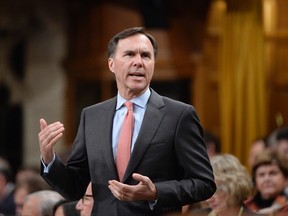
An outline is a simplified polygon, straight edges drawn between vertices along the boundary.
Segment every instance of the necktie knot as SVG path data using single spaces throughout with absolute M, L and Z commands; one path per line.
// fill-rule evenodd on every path
M 127 102 L 124 102 L 125 107 L 126 106 L 128 110 L 132 110 L 133 112 L 133 102 L 129 101 L 125 101 Z

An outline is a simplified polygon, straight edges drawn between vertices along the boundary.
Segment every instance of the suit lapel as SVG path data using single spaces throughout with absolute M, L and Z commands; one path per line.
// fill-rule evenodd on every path
M 111 103 L 107 104 L 108 105 L 104 108 L 105 110 L 104 116 L 103 114 L 101 117 L 101 118 L 105 118 L 103 125 L 101 127 L 103 128 L 102 135 L 103 139 L 106 139 L 104 140 L 99 142 L 101 143 L 104 156 L 105 159 L 108 167 L 112 172 L 116 179 L 117 177 L 118 179 L 117 171 L 115 166 L 113 153 L 112 148 L 112 134 L 113 120 L 115 111 L 116 103 L 116 97 L 112 99 Z
M 123 178 L 123 182 L 129 175 L 131 175 L 133 171 L 138 165 L 138 164 L 143 156 L 159 126 L 165 114 L 161 108 L 164 107 L 164 103 L 161 96 L 160 96 L 155 92 L 151 89 L 151 95 L 147 105 L 146 111 L 143 120 L 137 139 L 135 143 L 133 151 L 126 171 Z

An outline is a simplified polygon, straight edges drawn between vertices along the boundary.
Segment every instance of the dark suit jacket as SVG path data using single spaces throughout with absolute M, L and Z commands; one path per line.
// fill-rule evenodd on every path
M 94 197 L 94 206 L 92 215 L 103 216 L 136 216 L 159 215 L 181 209 L 181 206 L 209 198 L 216 190 L 213 173 L 206 151 L 205 143 L 202 138 L 203 131 L 195 110 L 192 106 L 163 97 L 152 90 L 151 96 L 148 101 L 146 112 L 125 174 L 123 178 L 123 182 L 130 185 L 137 184 L 131 175 L 135 172 L 149 177 L 157 187 L 158 200 L 152 212 L 147 201 L 137 201 L 133 202 L 121 201 L 115 198 L 108 188 L 108 181 L 112 179 L 118 179 L 117 172 L 112 153 L 112 127 L 116 104 L 116 97 L 106 101 L 86 108 L 82 111 L 80 124 L 70 157 L 66 167 L 57 157 L 48 174 L 44 174 L 42 169 L 42 174 L 45 180 L 61 193 L 65 197 L 71 199 L 79 199 L 84 193 L 91 177 Z

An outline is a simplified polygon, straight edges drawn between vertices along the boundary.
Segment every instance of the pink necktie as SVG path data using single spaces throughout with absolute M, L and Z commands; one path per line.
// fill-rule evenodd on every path
M 131 146 L 133 129 L 134 125 L 133 104 L 132 102 L 128 101 L 124 103 L 127 108 L 127 112 L 123 122 L 122 127 L 119 138 L 117 150 L 116 159 L 116 165 L 120 181 L 122 181 L 123 177 L 129 161 L 131 152 Z

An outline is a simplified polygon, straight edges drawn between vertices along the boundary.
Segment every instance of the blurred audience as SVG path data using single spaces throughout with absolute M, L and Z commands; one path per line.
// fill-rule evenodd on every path
M 39 176 L 39 168 L 38 168 L 31 166 L 22 166 L 24 167 L 20 167 L 17 171 L 15 177 L 15 183 L 18 184 L 16 183 L 22 180 L 22 179 L 26 179 L 28 177 Z
M 238 158 L 231 154 L 218 154 L 210 158 L 213 169 L 215 180 L 217 186 L 217 190 L 213 196 L 210 199 L 206 200 L 207 206 L 202 208 L 192 210 L 182 215 L 183 216 L 234 216 L 269 216 L 266 214 L 260 214 L 256 213 L 245 207 L 244 203 L 247 198 L 253 194 L 253 188 L 254 188 L 252 179 L 246 167 L 240 162 Z M 169 216 L 180 216 L 180 214 L 170 214 Z
M 23 204 L 22 215 L 25 216 L 53 216 L 53 209 L 55 204 L 64 199 L 60 194 L 52 190 L 41 190 L 43 191 L 38 191 L 30 194 L 26 197 Z
M 277 145 L 277 137 L 278 133 L 283 129 L 281 128 L 277 128 L 275 129 L 271 132 L 270 133 L 267 137 L 266 142 L 267 142 L 267 146 L 270 150 L 274 151 L 276 149 Z
M 287 206 L 288 202 L 288 197 L 285 193 L 285 189 L 287 185 L 288 179 L 288 162 L 287 158 L 283 157 L 283 154 L 280 154 L 276 151 L 267 150 L 261 154 L 257 155 L 254 165 L 252 168 L 252 176 L 255 186 L 255 192 L 253 196 L 248 199 L 245 203 L 246 207 L 255 212 L 260 213 L 264 213 L 272 215 L 277 215 L 284 214 L 288 215 Z
M 204 140 L 206 145 L 208 156 L 211 157 L 220 153 L 221 152 L 221 148 L 219 140 L 216 136 L 211 133 L 207 131 L 204 131 Z
M 16 213 L 21 216 L 22 214 L 22 209 L 24 201 L 27 195 L 28 195 L 37 191 L 46 190 L 50 190 L 51 188 L 43 179 L 39 174 L 40 173 L 34 173 L 32 172 L 28 174 L 30 175 L 24 175 L 19 178 L 16 184 L 15 189 L 14 195 L 14 199 L 16 206 Z
M 243 205 L 245 200 L 252 194 L 253 190 L 253 184 L 251 176 L 247 170 L 234 155 L 228 154 L 224 154 L 222 155 L 218 155 L 211 158 L 211 164 L 213 168 L 217 189 L 216 193 L 209 199 L 207 201 L 211 210 L 211 212 L 207 215 L 212 216 L 248 216 L 257 215 L 248 209 Z
M 276 151 L 280 154 L 284 154 L 282 155 L 288 159 L 288 127 L 284 128 L 279 129 L 279 130 L 276 136 Z
M 0 158 L 0 213 L 2 213 L 5 215 L 14 215 L 15 213 L 14 193 L 14 185 L 12 181 L 12 170 L 8 161 L 3 158 Z
M 248 164 L 249 168 L 252 168 L 255 162 L 255 159 L 258 154 L 260 154 L 266 150 L 267 148 L 266 140 L 263 138 L 258 138 L 254 140 L 251 145 L 249 152 L 248 160 Z

